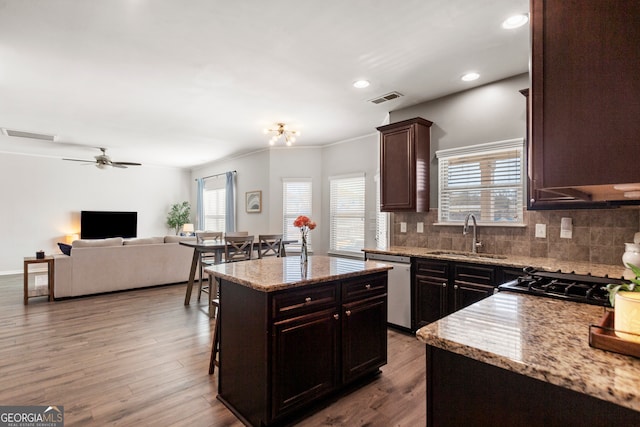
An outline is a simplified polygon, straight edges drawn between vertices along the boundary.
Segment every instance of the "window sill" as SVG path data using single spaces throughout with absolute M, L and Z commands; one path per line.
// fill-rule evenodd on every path
M 478 222 L 477 225 L 479 227 L 494 227 L 517 228 L 522 228 L 527 227 L 527 224 L 521 223 L 506 223 L 508 222 L 500 223 L 488 223 Z M 438 226 L 456 226 L 460 227 L 464 226 L 464 222 L 438 222 L 431 225 Z M 472 224 L 470 221 L 469 225 L 471 226 Z

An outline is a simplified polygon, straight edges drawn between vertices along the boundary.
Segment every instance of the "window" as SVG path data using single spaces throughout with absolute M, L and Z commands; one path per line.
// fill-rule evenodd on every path
M 467 214 L 471 213 L 475 215 L 479 223 L 486 225 L 522 225 L 524 208 L 523 139 L 510 140 L 446 150 L 441 150 L 436 153 L 439 163 L 439 223 L 458 223 L 463 222 Z
M 376 249 L 386 249 L 388 246 L 388 229 L 389 213 L 380 211 L 381 200 L 380 177 L 379 173 L 375 175 L 376 189 Z
M 304 215 L 312 217 L 312 182 L 311 178 L 300 178 L 296 179 L 283 179 L 283 240 L 296 240 L 300 241 L 300 230 L 292 225 L 294 221 L 299 215 Z M 310 251 L 312 246 L 313 232 L 309 232 L 307 243 Z M 300 244 L 288 246 L 287 250 L 299 250 Z
M 353 175 L 330 178 L 330 251 L 335 252 L 361 255 L 364 247 L 365 215 L 365 179 L 364 174 Z
M 226 213 L 225 204 L 226 193 L 225 188 L 225 180 L 223 179 L 212 178 L 204 181 L 203 194 L 204 226 L 203 230 L 212 231 L 218 231 L 225 232 Z

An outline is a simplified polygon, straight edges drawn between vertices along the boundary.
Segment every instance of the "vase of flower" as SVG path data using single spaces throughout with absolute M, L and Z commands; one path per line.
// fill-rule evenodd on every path
M 301 241 L 300 262 L 305 272 L 308 261 L 308 245 L 307 241 L 308 237 L 308 232 L 316 227 L 316 223 L 308 217 L 304 215 L 299 215 L 296 219 L 293 224 L 294 226 L 299 228 L 301 232 Z

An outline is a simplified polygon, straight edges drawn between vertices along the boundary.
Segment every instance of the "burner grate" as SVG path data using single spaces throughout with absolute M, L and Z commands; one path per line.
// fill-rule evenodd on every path
M 610 283 L 624 283 L 624 279 L 613 279 L 606 277 L 597 277 L 589 275 L 579 275 L 574 273 L 550 272 L 536 270 L 532 268 L 523 269 L 526 274 L 513 281 L 498 286 L 499 291 L 509 291 L 554 298 L 603 306 L 610 306 L 606 285 Z

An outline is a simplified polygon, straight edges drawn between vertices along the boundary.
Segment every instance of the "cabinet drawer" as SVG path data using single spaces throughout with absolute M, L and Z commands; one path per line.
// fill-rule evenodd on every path
M 497 286 L 495 275 L 495 267 L 490 267 L 478 266 L 474 265 L 456 264 L 454 277 L 455 283 L 462 284 L 466 283 L 470 284 L 483 285 L 491 287 Z
M 342 286 L 343 292 L 342 298 L 344 302 L 350 301 L 356 299 L 361 299 L 384 294 L 387 292 L 387 287 L 386 274 L 380 275 L 372 275 L 344 281 Z
M 338 296 L 339 282 L 333 282 L 319 286 L 310 286 L 297 290 L 288 290 L 272 296 L 272 314 L 274 318 L 280 318 L 284 316 L 295 316 L 317 310 L 336 305 L 338 301 Z
M 441 279 L 447 282 L 448 277 L 449 266 L 447 262 L 433 261 L 428 260 L 416 259 L 414 265 L 415 270 L 414 274 L 429 278 L 437 279 Z

